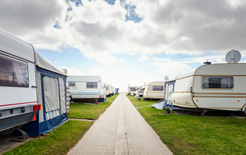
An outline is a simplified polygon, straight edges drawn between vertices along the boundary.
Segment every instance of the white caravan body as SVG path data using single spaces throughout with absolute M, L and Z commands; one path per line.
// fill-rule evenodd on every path
M 111 95 L 114 95 L 115 93 L 115 86 L 114 88 L 111 84 L 110 88 L 111 86 Z
M 137 96 L 142 97 L 144 93 L 145 88 L 144 84 L 143 86 L 139 86 L 137 92 Z
M 70 94 L 72 99 L 98 99 L 105 98 L 105 92 L 104 85 L 101 81 L 101 77 L 99 76 L 69 76 L 67 79 L 67 85 L 70 89 Z
M 106 88 L 106 96 L 110 96 L 111 94 L 111 86 L 109 84 L 105 84 Z
M 128 86 L 128 95 L 136 95 L 137 93 L 138 87 L 136 86 Z
M 205 65 L 201 66 L 196 69 L 186 73 L 180 74 L 176 77 L 175 88 L 174 92 L 172 95 L 172 104 L 176 106 L 188 108 L 214 109 L 218 110 L 241 111 L 245 111 L 246 97 L 246 63 L 241 63 L 229 64 L 217 64 Z
M 106 101 L 106 85 L 103 81 L 102 83 L 101 92 L 101 97 L 102 95 L 104 100 L 105 99 L 104 101 Z
M 146 85 L 143 96 L 144 99 L 164 99 L 164 98 L 165 82 L 163 81 L 155 81 L 148 83 L 148 85 Z
M 32 120 L 34 114 L 36 115 L 38 111 L 34 112 L 36 108 L 32 108 L 35 106 L 39 106 L 37 99 L 37 89 L 35 73 L 35 53 L 33 47 L 29 44 L 15 37 L 0 29 L 0 95 L 1 93 L 0 102 L 0 131 L 1 131 L 24 124 Z
M 116 89 L 117 88 L 113 87 L 113 94 L 116 94 Z

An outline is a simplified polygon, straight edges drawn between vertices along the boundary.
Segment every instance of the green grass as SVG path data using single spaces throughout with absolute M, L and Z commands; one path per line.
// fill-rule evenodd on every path
M 174 113 L 167 115 L 164 114 L 164 110 L 159 110 L 154 108 L 144 107 L 154 103 L 151 101 L 139 101 L 131 96 L 128 97 L 136 107 L 142 106 L 138 110 L 145 119 L 152 127 L 160 137 L 161 139 L 169 148 L 174 154 L 200 154 L 198 155 L 206 154 L 242 154 L 246 154 L 246 119 L 242 118 L 218 117 L 207 117 L 184 115 L 178 115 Z
M 153 101 L 143 100 L 141 99 L 140 101 L 132 96 L 131 95 L 127 95 L 128 98 L 132 100 L 131 101 L 134 105 L 134 106 L 138 108 L 143 107 L 150 107 L 152 104 L 160 102 L 158 101 Z
M 33 155 L 31 154 L 39 155 L 50 154 L 54 155 L 58 155 L 67 154 L 67 153 L 81 138 L 93 123 L 93 122 L 74 120 L 69 120 L 63 125 L 57 128 L 48 134 L 43 137 L 33 140 L 31 140 L 20 146 L 11 150 L 11 151 L 4 153 L 4 155 L 14 155 L 18 154 L 23 155 Z M 73 118 L 96 119 L 99 117 L 114 100 L 118 95 L 113 95 L 115 96 L 109 97 L 107 98 L 107 102 L 105 102 L 99 105 L 92 105 L 80 103 L 74 103 L 70 104 L 70 112 L 67 117 Z
M 98 118 L 111 104 L 118 95 L 113 95 L 115 96 L 107 97 L 107 102 L 105 102 L 99 105 L 93 104 L 75 103 L 71 103 L 70 106 L 70 113 L 68 115 L 69 118 L 85 119 L 89 119 L 93 120 L 98 119 Z
M 42 155 L 46 154 L 59 155 L 66 154 L 78 141 L 84 134 L 92 124 L 92 122 L 85 121 L 69 120 L 63 125 L 52 131 L 52 132 L 41 138 L 33 140 L 31 140 L 20 146 L 6 153 L 3 154 L 6 155 L 14 155 L 18 154 L 23 155 Z

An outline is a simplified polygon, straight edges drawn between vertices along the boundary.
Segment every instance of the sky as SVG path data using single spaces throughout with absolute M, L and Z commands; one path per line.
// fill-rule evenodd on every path
M 175 78 L 178 74 L 198 67 L 202 65 L 204 61 L 210 61 L 213 63 L 225 63 L 225 56 L 231 49 L 235 49 L 241 52 L 242 56 L 241 62 L 246 62 L 246 16 L 246 1 L 240 0 L 212 0 L 214 1 L 203 0 L 97 0 L 0 0 L 0 28 L 27 42 L 32 44 L 37 52 L 38 52 L 52 64 L 59 69 L 66 68 L 69 75 L 97 75 L 101 76 L 103 81 L 116 87 L 120 88 L 120 91 L 127 91 L 128 85 L 135 85 L 139 86 L 152 81 L 163 81 L 166 75 L 171 79 Z

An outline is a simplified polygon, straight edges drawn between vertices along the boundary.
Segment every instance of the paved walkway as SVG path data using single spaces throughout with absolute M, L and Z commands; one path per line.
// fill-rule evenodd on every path
M 121 93 L 110 106 L 93 125 L 91 128 L 78 143 L 73 149 L 69 151 L 68 155 L 102 155 L 106 154 L 109 155 L 117 154 L 144 155 L 161 155 L 172 154 L 165 144 L 164 145 L 158 136 L 143 118 L 125 95 L 125 93 Z

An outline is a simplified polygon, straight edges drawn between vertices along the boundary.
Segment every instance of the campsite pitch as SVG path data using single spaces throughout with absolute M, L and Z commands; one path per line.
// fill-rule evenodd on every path
M 114 100 L 117 96 L 118 95 L 115 95 L 106 99 L 109 101 L 103 103 L 99 105 L 91 105 L 80 103 L 72 103 L 70 108 L 70 112 L 69 117 L 70 115 L 74 118 L 80 119 L 81 120 L 70 120 L 68 121 L 64 124 L 53 131 L 49 133 L 43 137 L 34 139 L 29 141 L 22 145 L 9 151 L 9 152 L 4 153 L 4 155 L 14 155 L 18 154 L 22 155 L 39 154 L 53 154 L 51 155 L 60 154 L 66 154 L 81 138 L 84 134 L 90 127 L 93 123 L 92 121 L 84 121 L 80 118 L 86 119 L 90 119 L 94 120 L 98 118 Z
M 91 120 L 95 120 L 108 108 L 118 95 L 113 95 L 115 96 L 107 97 L 107 101 L 100 104 L 99 105 L 93 104 L 77 103 L 78 102 L 72 103 L 70 103 L 70 113 L 68 114 L 68 118 L 85 119 Z
M 20 146 L 6 153 L 3 154 L 6 155 L 22 155 L 41 154 L 50 154 L 54 155 L 59 154 L 66 154 L 70 148 L 74 146 L 77 142 L 79 140 L 92 124 L 92 122 L 72 120 L 69 120 L 68 122 L 54 130 L 52 132 L 41 138 L 33 140 L 31 140 Z
M 239 118 L 217 117 L 207 117 L 184 115 L 177 115 L 174 113 L 167 115 L 164 114 L 164 110 L 159 110 L 154 108 L 150 108 L 150 105 L 154 103 L 150 101 L 139 101 L 131 96 L 127 96 L 137 108 L 140 113 L 156 132 L 162 140 L 174 154 L 226 154 L 245 154 L 246 150 L 246 119 Z

